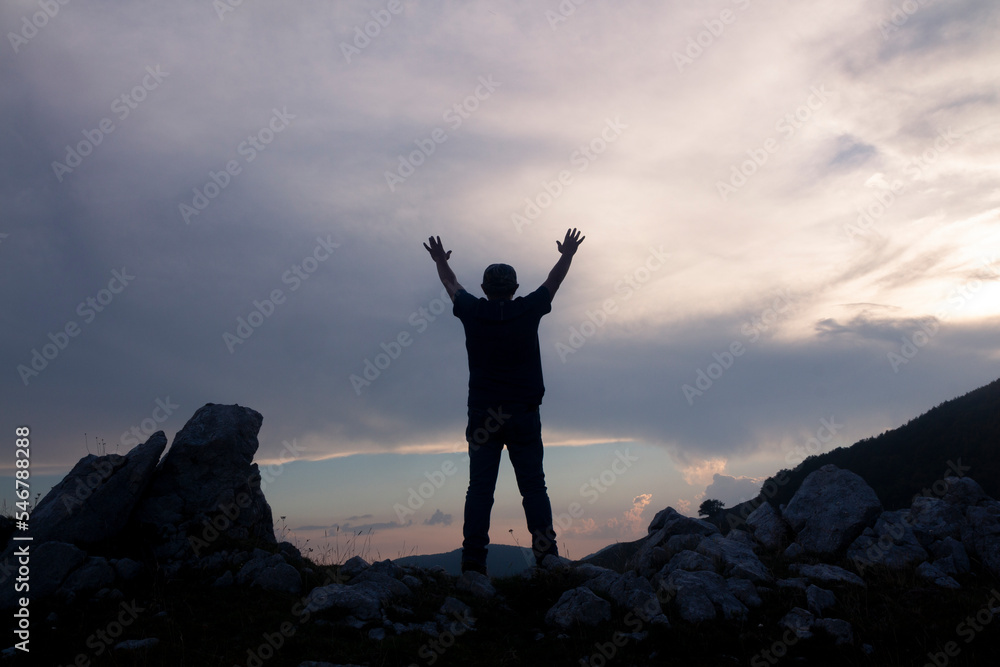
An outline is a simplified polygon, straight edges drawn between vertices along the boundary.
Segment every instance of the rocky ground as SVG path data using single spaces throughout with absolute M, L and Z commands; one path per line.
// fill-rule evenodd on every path
M 86 456 L 37 506 L 31 515 L 31 664 L 86 665 L 479 665 L 827 664 L 920 665 L 992 664 L 1000 649 L 1000 583 L 1000 506 L 957 466 L 903 509 L 886 511 L 868 484 L 852 472 L 827 465 L 811 474 L 784 508 L 772 507 L 765 491 L 753 510 L 723 535 L 715 525 L 665 509 L 654 516 L 646 537 L 627 551 L 611 551 L 586 563 L 553 558 L 522 576 L 494 580 L 471 572 L 456 578 L 441 570 L 402 566 L 387 560 L 371 563 L 358 556 L 338 565 L 323 566 L 304 558 L 292 544 L 275 541 L 271 516 L 253 459 L 262 416 L 246 407 L 208 404 L 192 417 L 161 461 L 166 441 L 160 432 L 126 455 Z M 4 581 L 0 604 L 13 613 L 22 607 L 13 586 L 18 548 L 12 541 L 0 558 Z M 11 662 L 26 656 L 12 647 L 2 654 Z

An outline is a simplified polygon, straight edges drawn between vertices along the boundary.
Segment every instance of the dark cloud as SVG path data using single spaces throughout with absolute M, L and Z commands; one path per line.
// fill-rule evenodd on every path
M 452 514 L 445 514 L 438 508 L 431 517 L 423 522 L 426 525 L 434 525 L 439 524 L 447 526 L 452 523 Z

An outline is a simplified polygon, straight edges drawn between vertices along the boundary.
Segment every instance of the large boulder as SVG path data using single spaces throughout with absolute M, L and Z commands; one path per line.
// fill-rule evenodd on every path
M 783 549 L 788 542 L 788 526 L 774 507 L 769 503 L 765 501 L 747 516 L 746 522 L 754 538 L 765 548 L 771 551 L 777 551 Z
M 304 598 L 304 611 L 312 613 L 320 612 L 330 609 L 337 609 L 348 613 L 363 621 L 378 620 L 382 618 L 382 601 L 376 591 L 369 588 L 352 586 L 336 583 L 314 588 Z
M 827 464 L 809 474 L 783 511 L 783 516 L 796 534 L 796 540 L 808 553 L 829 557 L 841 554 L 864 529 L 872 524 L 882 512 L 882 505 L 874 491 L 859 475 L 831 464 Z
M 139 525 L 153 541 L 156 555 L 161 559 L 176 560 L 200 556 L 221 536 L 246 543 L 275 544 L 272 513 L 260 487 L 260 472 L 252 459 L 258 447 L 257 437 L 263 417 L 252 409 L 236 405 L 219 405 L 210 403 L 199 409 L 176 436 L 172 445 L 157 468 L 145 496 L 136 511 Z
M 159 459 L 167 443 L 163 431 L 157 431 L 143 444 L 137 446 L 125 455 L 111 454 L 103 456 L 88 455 L 82 458 L 65 477 L 47 493 L 31 514 L 31 534 L 35 542 L 57 540 L 82 546 L 95 544 L 115 537 L 125 526 L 134 508 L 150 481 Z
M 920 543 L 911 524 L 910 510 L 884 511 L 872 528 L 866 528 L 863 533 L 853 541 L 847 552 L 847 557 L 861 573 L 870 566 L 883 566 L 894 571 L 909 570 L 928 559 L 929 554 Z
M 682 570 L 674 570 L 660 583 L 671 600 L 671 604 L 680 617 L 687 622 L 696 623 L 715 620 L 719 616 L 728 620 L 745 618 L 748 612 L 747 608 L 734 594 L 727 585 L 726 579 L 714 572 L 702 571 L 690 572 Z
M 712 535 L 701 540 L 697 548 L 697 552 L 709 558 L 720 573 L 727 577 L 734 577 L 747 579 L 755 583 L 765 583 L 773 580 L 772 575 L 750 546 L 738 541 L 725 538 L 720 535 Z
M 958 507 L 963 511 L 968 507 L 987 503 L 991 500 L 979 484 L 973 479 L 969 477 L 957 477 L 951 476 L 944 478 L 945 490 L 941 497 L 945 501 Z
M 643 576 L 650 576 L 662 567 L 674 553 L 684 549 L 694 549 L 701 537 L 720 533 L 719 529 L 711 523 L 682 515 L 671 507 L 667 507 L 656 514 L 648 528 L 648 534 L 639 549 L 626 565 L 626 569 L 633 569 Z M 677 543 L 679 547 L 674 551 L 664 549 L 671 543 Z
M 707 535 L 719 532 L 718 528 L 709 522 L 685 516 L 679 513 L 673 507 L 667 507 L 656 514 L 647 529 L 647 534 L 651 536 L 663 532 L 657 544 L 665 541 L 674 535 L 689 534 L 696 534 Z
M 629 571 L 623 574 L 608 570 L 595 577 L 589 579 L 582 585 L 593 591 L 611 598 L 620 608 L 633 610 L 645 620 L 657 618 L 662 622 L 666 622 L 666 618 L 662 616 L 662 609 L 650 583 L 646 578 L 640 576 L 633 571 Z
M 545 618 L 547 624 L 564 629 L 568 629 L 575 626 L 583 626 L 594 627 L 611 620 L 611 607 L 610 603 L 598 596 L 589 588 L 582 586 L 564 592 L 556 603 L 547 612 Z
M 955 503 L 931 496 L 918 496 L 913 500 L 909 513 L 909 521 L 916 536 L 920 543 L 926 547 L 936 540 L 947 538 L 960 539 L 962 526 L 965 522 L 963 509 Z

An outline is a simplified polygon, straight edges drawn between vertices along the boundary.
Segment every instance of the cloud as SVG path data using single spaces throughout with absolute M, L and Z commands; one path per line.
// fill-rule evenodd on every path
M 706 488 L 702 497 L 712 499 L 721 500 L 727 508 L 754 498 L 759 494 L 761 486 L 766 478 L 761 478 L 741 476 L 737 477 L 719 474 L 714 474 L 712 483 Z
M 637 533 L 642 533 L 645 527 L 641 524 L 643 511 L 651 502 L 652 494 L 644 493 L 635 497 L 632 502 L 632 507 L 627 510 L 619 517 L 614 517 L 601 521 L 588 517 L 575 521 L 565 528 L 560 528 L 561 532 L 579 536 L 591 536 L 612 539 L 634 539 Z
M 433 525 L 440 524 L 446 526 L 452 524 L 452 514 L 445 514 L 438 508 L 431 517 L 423 522 L 426 525 Z
M 726 465 L 726 458 L 716 457 L 718 458 L 695 460 L 679 468 L 686 483 L 690 485 L 697 485 L 706 484 L 716 476 L 720 472 L 724 470 Z
M 623 522 L 626 531 L 631 532 L 635 532 L 638 530 L 643 510 L 650 504 L 653 494 L 645 493 L 637 496 L 633 500 L 633 507 L 625 512 Z

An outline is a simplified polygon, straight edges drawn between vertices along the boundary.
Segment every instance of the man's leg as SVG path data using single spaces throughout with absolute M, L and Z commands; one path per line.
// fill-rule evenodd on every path
M 507 425 L 507 445 L 510 459 L 514 469 L 529 531 L 532 536 L 532 550 L 538 564 L 547 555 L 558 555 L 550 502 L 546 488 L 542 463 L 543 453 L 541 434 L 540 416 L 537 408 L 530 411 L 520 411 L 510 410 L 513 414 Z
M 486 421 L 490 416 L 487 411 L 470 408 L 466 437 L 469 444 L 470 468 L 470 478 L 466 498 L 464 516 L 462 564 L 463 571 L 470 569 L 486 573 L 487 546 L 489 542 L 490 517 L 503 445 L 498 433 L 486 427 Z

